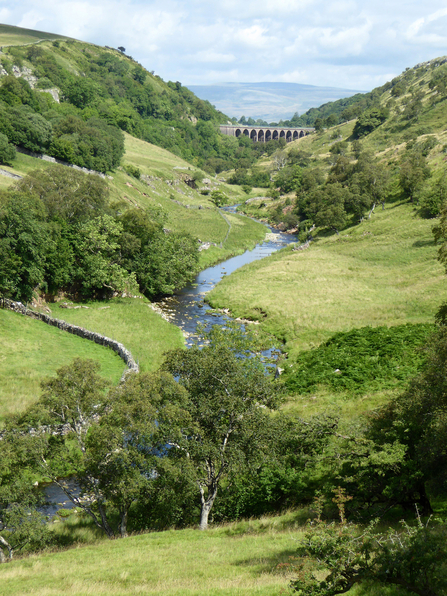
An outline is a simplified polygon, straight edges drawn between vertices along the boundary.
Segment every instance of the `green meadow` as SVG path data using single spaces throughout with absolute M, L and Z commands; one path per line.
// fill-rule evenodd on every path
M 60 35 L 34 30 L 7 25 L 0 24 L 0 46 L 17 45 L 22 45 L 37 42 L 43 40 L 70 39 Z
M 318 345 L 337 331 L 346 331 L 357 327 L 411 323 L 432 322 L 438 307 L 445 298 L 447 283 L 444 270 L 437 260 L 437 251 L 431 231 L 434 221 L 420 218 L 411 204 L 388 204 L 385 210 L 377 209 L 371 218 L 356 226 L 344 230 L 339 236 L 333 234 L 318 238 L 307 250 L 297 251 L 287 248 L 266 259 L 244 266 L 222 281 L 209 295 L 211 305 L 218 308 L 228 307 L 234 315 L 259 321 L 264 328 L 285 343 L 285 350 L 292 353 Z
M 33 555 L 0 567 L 0 580 L 2 587 L 2 596 L 54 596 L 62 594 L 69 596 L 111 595 L 122 596 L 138 594 L 172 596 L 268 596 L 292 594 L 288 583 L 297 576 L 293 566 L 293 557 L 305 525 L 306 511 L 295 511 L 276 516 L 238 522 L 211 528 L 205 532 L 195 529 L 173 530 L 132 536 L 124 540 L 98 541 L 89 545 L 78 545 L 64 551 Z M 398 590 L 372 586 L 361 590 L 352 589 L 353 596 L 398 596 Z M 72 516 L 69 521 L 59 522 L 57 530 L 63 532 L 63 524 L 72 522 Z
M 95 359 L 101 364 L 101 374 L 115 384 L 118 382 L 125 368 L 125 364 L 112 350 L 27 317 L 0 308 L 0 331 L 1 335 L 0 352 L 0 425 L 5 414 L 21 412 L 37 399 L 40 393 L 40 381 L 44 378 L 54 375 L 57 369 L 68 364 L 76 357 Z

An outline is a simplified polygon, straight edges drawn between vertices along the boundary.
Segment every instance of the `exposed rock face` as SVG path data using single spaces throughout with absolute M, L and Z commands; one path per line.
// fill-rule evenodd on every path
M 6 299 L 2 299 L 3 306 L 8 309 L 21 314 L 44 322 L 47 324 L 89 340 L 101 345 L 107 346 L 117 353 L 126 364 L 128 368 L 121 377 L 122 382 L 128 374 L 134 372 L 139 372 L 139 366 L 135 361 L 130 351 L 126 349 L 124 345 L 112 339 L 100 334 L 52 317 L 47 314 L 34 311 L 25 307 L 22 303 L 13 301 Z

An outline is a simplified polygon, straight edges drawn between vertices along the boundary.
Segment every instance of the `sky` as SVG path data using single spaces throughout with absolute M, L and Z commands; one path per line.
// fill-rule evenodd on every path
M 124 46 L 127 54 L 165 80 L 179 81 L 184 85 L 206 85 L 222 82 L 288 82 L 368 91 L 400 74 L 405 68 L 447 54 L 447 0 L 253 0 L 50 0 L 0 0 L 0 23 L 65 35 L 96 44 L 113 47 Z

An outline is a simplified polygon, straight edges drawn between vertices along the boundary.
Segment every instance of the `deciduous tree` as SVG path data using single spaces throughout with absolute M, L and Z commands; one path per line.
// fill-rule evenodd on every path
M 195 481 L 200 492 L 201 504 L 200 528 L 207 529 L 208 520 L 222 480 L 235 469 L 256 463 L 269 446 L 263 431 L 269 422 L 269 410 L 278 406 L 278 392 L 274 382 L 267 376 L 260 361 L 251 355 L 244 334 L 236 328 L 224 331 L 215 327 L 204 338 L 208 343 L 201 350 L 197 344 L 188 350 L 176 350 L 168 353 L 164 367 L 179 379 L 179 383 L 189 392 L 188 408 L 193 426 L 187 431 L 183 442 L 170 451 L 172 457 L 185 457 L 193 464 Z

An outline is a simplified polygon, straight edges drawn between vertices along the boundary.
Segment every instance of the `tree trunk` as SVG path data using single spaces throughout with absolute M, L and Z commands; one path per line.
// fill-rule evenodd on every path
M 212 501 L 208 500 L 202 504 L 200 522 L 200 529 L 205 531 L 208 527 L 208 522 L 209 514 L 211 510 L 213 504 L 214 498 Z
M 208 487 L 208 495 L 206 499 L 205 496 L 204 488 L 200 485 L 201 498 L 202 506 L 201 507 L 200 530 L 206 530 L 208 526 L 208 520 L 210 512 L 217 494 L 217 485 L 213 484 L 213 487 Z
M 0 544 L 6 547 L 8 551 L 8 555 L 9 560 L 13 560 L 13 554 L 14 550 L 12 546 L 1 536 L 0 537 Z M 0 548 L 0 563 L 4 563 L 7 560 L 3 551 L 1 547 Z
M 116 537 L 113 531 L 108 522 L 104 508 L 102 504 L 98 501 L 97 504 L 101 519 L 101 525 L 103 529 L 106 533 L 108 537 L 112 539 L 112 538 Z
M 120 512 L 120 521 L 119 530 L 121 538 L 127 537 L 127 529 L 128 513 L 128 509 L 126 508 Z

